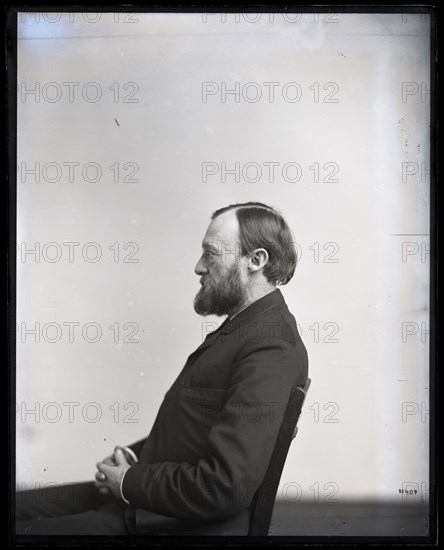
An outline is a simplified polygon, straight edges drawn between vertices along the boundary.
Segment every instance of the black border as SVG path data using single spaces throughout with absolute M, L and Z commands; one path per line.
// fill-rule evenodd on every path
M 438 5 L 400 2 L 367 5 L 355 3 L 328 4 L 302 3 L 269 4 L 257 3 L 252 4 L 202 3 L 186 4 L 167 2 L 137 5 L 132 3 L 116 5 L 94 3 L 95 11 L 89 3 L 84 1 L 68 6 L 61 6 L 57 3 L 5 5 L 6 23 L 5 41 L 6 113 L 7 197 L 6 217 L 8 246 L 7 251 L 8 386 L 8 458 L 10 466 L 8 482 L 9 503 L 8 512 L 8 546 L 74 546 L 84 545 L 113 547 L 118 546 L 223 546 L 228 545 L 232 547 L 266 545 L 285 547 L 307 544 L 353 546 L 359 545 L 382 546 L 435 546 L 437 542 L 437 486 L 438 482 L 437 457 L 437 385 L 438 381 L 437 364 L 437 269 L 438 192 L 437 188 L 438 130 L 437 125 L 438 113 L 437 58 Z M 220 12 L 225 13 L 313 13 L 331 13 L 333 8 L 336 13 L 427 13 L 430 17 L 430 168 L 430 342 L 429 346 L 430 358 L 429 384 L 430 396 L 429 434 L 429 488 L 430 531 L 428 537 L 353 537 L 299 537 L 295 536 L 243 537 L 88 537 L 64 537 L 28 537 L 15 535 L 15 509 L 16 419 L 15 406 L 16 384 L 16 284 L 17 164 L 17 12 L 53 11 L 56 6 L 58 12 L 96 11 L 126 13 L 130 11 L 137 13 L 153 12 L 182 13 Z

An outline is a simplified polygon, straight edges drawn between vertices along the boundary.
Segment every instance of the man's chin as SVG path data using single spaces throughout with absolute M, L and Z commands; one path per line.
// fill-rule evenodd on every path
M 208 307 L 198 300 L 197 296 L 193 304 L 195 312 L 199 315 L 204 316 L 211 315 L 208 311 Z
M 204 304 L 200 302 L 195 301 L 194 304 L 194 309 L 197 314 L 205 317 L 208 316 L 212 315 L 220 317 L 221 316 L 226 315 L 226 313 L 221 311 L 214 307 L 213 306 L 212 308 L 210 304 Z
M 215 312 L 214 312 L 212 308 L 205 306 L 201 304 L 196 304 L 195 302 L 194 307 L 194 309 L 197 314 L 206 317 L 206 316 L 215 315 L 219 316 L 221 315 Z
M 219 317 L 227 315 L 238 307 L 239 300 L 230 299 L 230 296 L 222 296 L 216 292 L 200 289 L 194 300 L 194 309 L 196 313 L 202 316 L 208 316 L 213 315 Z

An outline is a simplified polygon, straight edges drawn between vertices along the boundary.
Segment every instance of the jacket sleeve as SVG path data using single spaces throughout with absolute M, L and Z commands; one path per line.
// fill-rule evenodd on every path
M 303 358 L 294 343 L 275 338 L 272 343 L 266 341 L 245 345 L 233 367 L 225 404 L 215 419 L 208 436 L 207 448 L 202 457 L 196 464 L 168 462 L 134 465 L 127 471 L 122 484 L 123 493 L 133 507 L 147 509 L 157 513 L 185 519 L 217 520 L 233 516 L 249 506 L 254 493 L 262 481 L 269 462 L 292 386 L 305 384 L 306 375 Z

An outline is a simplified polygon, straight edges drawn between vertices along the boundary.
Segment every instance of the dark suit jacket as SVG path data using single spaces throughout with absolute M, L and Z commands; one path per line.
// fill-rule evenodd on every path
M 295 385 L 304 386 L 308 376 L 308 362 L 306 349 L 297 331 L 295 318 L 289 311 L 280 290 L 276 289 L 251 305 L 208 335 L 203 343 L 189 357 L 184 367 L 163 400 L 149 436 L 130 446 L 140 461 L 126 472 L 122 487 L 124 496 L 129 500 L 132 509 L 144 509 L 171 517 L 204 522 L 220 521 L 245 511 L 265 474 L 280 426 L 291 388 Z

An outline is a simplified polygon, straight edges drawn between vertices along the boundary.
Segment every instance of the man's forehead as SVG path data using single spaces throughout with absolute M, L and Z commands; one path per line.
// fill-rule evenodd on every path
M 229 242 L 234 242 L 238 240 L 238 221 L 234 211 L 229 211 L 222 214 L 213 219 L 207 229 L 202 244 L 218 243 L 222 241 Z

